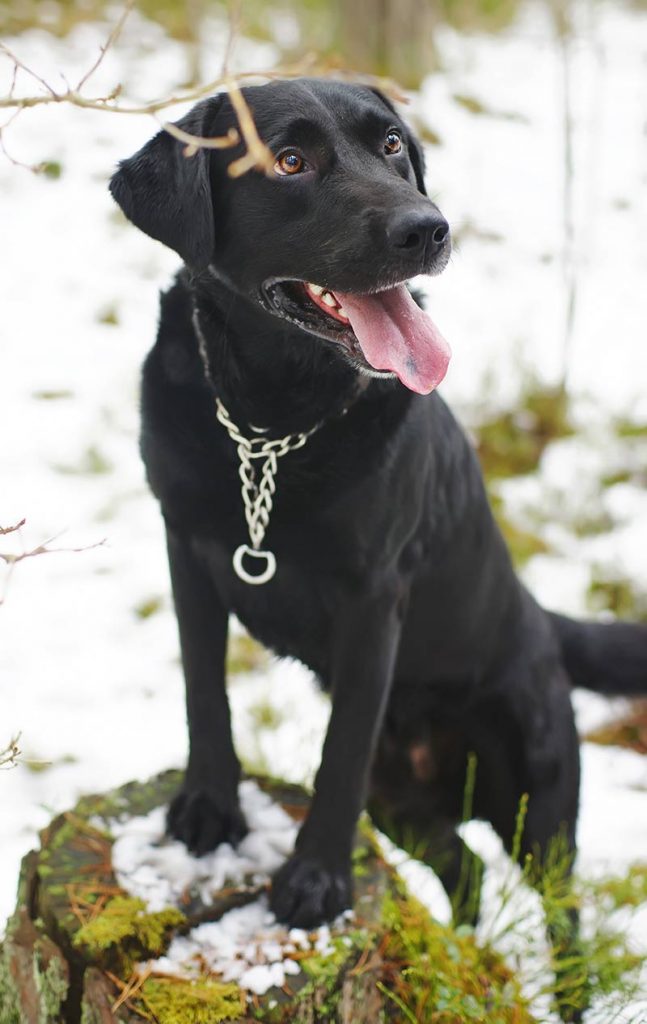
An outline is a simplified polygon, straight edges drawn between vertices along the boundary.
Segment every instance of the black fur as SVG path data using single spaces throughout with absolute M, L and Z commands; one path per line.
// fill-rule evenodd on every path
M 468 753 L 478 755 L 473 815 L 490 821 L 510 850 L 520 796 L 530 794 L 522 851 L 541 855 L 559 832 L 573 853 L 578 800 L 579 753 L 570 700 L 571 682 L 620 693 L 647 690 L 647 631 L 637 626 L 580 625 L 543 611 L 518 581 L 490 509 L 473 449 L 439 395 L 416 396 L 393 379 L 366 377 L 360 360 L 316 325 L 297 326 L 267 302 L 267 281 L 294 279 L 348 292 L 367 292 L 443 266 L 449 253 L 393 248 L 388 234 L 400 217 L 441 218 L 425 193 L 421 148 L 389 104 L 367 88 L 304 80 L 245 90 L 260 133 L 275 153 L 292 146 L 303 152 L 309 169 L 289 180 L 251 172 L 234 181 L 226 167 L 239 150 L 182 157 L 182 145 L 162 132 L 115 173 L 112 193 L 135 224 L 178 251 L 188 265 L 163 299 L 158 339 L 144 370 L 142 449 L 150 482 L 164 514 L 187 688 L 190 752 L 186 779 L 169 812 L 169 829 L 198 853 L 245 833 L 237 795 L 239 768 L 231 737 L 224 673 L 228 613 L 233 612 L 266 646 L 310 665 L 332 697 L 332 714 L 311 808 L 292 857 L 273 879 L 272 906 L 280 919 L 310 927 L 335 915 L 351 901 L 350 854 L 357 817 L 367 801 L 375 821 L 400 843 L 408 839 L 454 891 L 465 849 L 454 828 L 460 822 Z M 321 425 L 303 448 L 280 459 L 273 513 L 265 542 L 279 561 L 275 579 L 261 587 L 249 586 L 234 574 L 231 555 L 246 538 L 235 446 L 214 415 L 216 394 L 245 433 L 258 424 L 273 437 Z M 217 98 L 201 104 L 180 123 L 197 134 L 218 135 L 236 123 L 229 101 Z M 400 155 L 386 155 L 382 139 L 395 127 L 405 141 Z M 192 317 L 204 335 L 206 374 Z M 475 912 L 458 900 L 456 914 L 466 920 Z M 472 856 L 469 870 L 478 877 L 479 861 Z

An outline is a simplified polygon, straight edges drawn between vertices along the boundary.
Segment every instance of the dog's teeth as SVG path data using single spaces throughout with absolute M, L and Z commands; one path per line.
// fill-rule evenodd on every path
M 308 290 L 313 294 L 319 296 L 323 293 L 324 289 L 320 286 L 314 284 L 308 283 L 307 286 Z
M 344 317 L 344 318 L 349 319 L 348 315 L 345 310 L 342 306 L 338 306 L 337 310 L 338 314 Z
M 337 302 L 334 297 L 329 291 L 326 291 L 321 294 L 322 301 L 327 305 L 331 307 L 337 307 Z

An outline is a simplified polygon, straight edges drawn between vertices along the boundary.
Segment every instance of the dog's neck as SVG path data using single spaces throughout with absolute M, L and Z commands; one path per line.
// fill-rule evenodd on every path
M 252 425 L 267 430 L 273 436 L 308 430 L 317 424 L 340 416 L 368 392 L 393 390 L 393 381 L 373 380 L 351 366 L 334 347 L 267 313 L 250 301 L 235 294 L 218 281 L 201 277 L 191 283 L 194 308 L 194 324 L 208 382 L 242 429 Z

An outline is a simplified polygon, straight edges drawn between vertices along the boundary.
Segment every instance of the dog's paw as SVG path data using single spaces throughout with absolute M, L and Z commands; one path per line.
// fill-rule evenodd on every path
M 352 889 L 350 867 L 346 871 L 330 870 L 315 859 L 295 854 L 280 868 L 273 879 L 269 906 L 278 920 L 296 928 L 311 929 L 333 919 L 350 906 L 352 901 Z
M 182 841 L 191 852 L 199 856 L 212 850 L 226 842 L 234 846 L 247 834 L 247 826 L 241 811 L 237 805 L 226 807 L 207 791 L 200 789 L 187 790 L 183 789 L 172 800 L 167 815 L 167 832 L 173 837 Z

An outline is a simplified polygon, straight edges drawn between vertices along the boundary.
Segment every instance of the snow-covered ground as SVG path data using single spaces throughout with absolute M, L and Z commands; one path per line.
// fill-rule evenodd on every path
M 0 776 L 0 921 L 11 911 L 19 861 L 53 813 L 71 805 L 82 792 L 103 789 L 183 763 L 186 746 L 182 687 L 160 518 L 146 487 L 136 448 L 138 368 L 154 337 L 157 297 L 177 266 L 175 257 L 125 224 L 109 198 L 105 184 L 117 160 L 137 149 L 157 127 L 151 118 L 90 112 L 63 106 L 28 111 L 6 134 L 6 144 L 16 160 L 60 162 L 60 179 L 36 177 L 0 157 L 0 315 L 2 476 L 0 526 L 28 518 L 19 538 L 0 538 L 0 552 L 29 547 L 62 533 L 52 547 L 75 548 L 106 542 L 85 552 L 43 555 L 17 565 L 0 606 L 0 745 L 18 730 L 25 756 L 35 761 Z M 446 70 L 428 78 L 409 112 L 437 132 L 443 145 L 428 147 L 428 186 L 461 240 L 448 271 L 428 286 L 434 316 L 453 345 L 454 356 L 443 393 L 459 410 L 502 406 L 514 399 L 526 367 L 553 381 L 563 369 L 568 280 L 575 267 L 577 301 L 568 350 L 568 379 L 580 432 L 549 450 L 536 476 L 506 486 L 508 507 L 522 518 L 537 508 L 562 524 L 545 530 L 554 552 L 531 560 L 524 574 L 542 602 L 580 614 L 593 565 L 613 566 L 647 589 L 647 493 L 627 482 L 599 493 L 599 477 L 625 457 L 609 431 L 613 416 L 647 418 L 647 103 L 647 13 L 615 2 L 590 2 L 575 6 L 577 32 L 569 48 L 572 137 L 572 241 L 565 247 L 564 56 L 543 6 L 530 5 L 519 24 L 499 37 L 467 36 L 444 30 L 438 40 Z M 304 670 L 291 663 L 273 663 L 268 670 L 235 679 L 231 687 L 235 732 L 242 755 L 292 780 L 312 778 L 328 709 Z M 628 752 L 585 745 L 579 865 L 581 872 L 623 871 L 647 852 L 647 761 Z M 133 15 L 117 48 L 107 56 L 87 92 L 103 94 L 121 81 L 127 97 L 147 99 L 170 93 L 186 78 L 186 55 L 157 28 Z M 9 42 L 21 59 L 53 82 L 78 78 L 91 65 L 107 27 L 87 24 L 62 41 L 36 30 Z M 578 537 L 563 524 L 568 514 L 595 507 L 610 514 L 615 528 L 594 537 Z M 491 878 L 508 869 L 491 834 L 474 824 L 470 838 L 491 865 Z M 204 77 L 217 75 L 225 30 L 213 23 L 204 42 Z M 275 55 L 267 45 L 240 43 L 237 59 L 241 67 L 268 67 Z M 577 710 L 587 727 L 609 715 L 608 701 L 577 693 Z M 637 942 L 647 943 L 646 912 L 632 923 Z M 0 62 L 0 95 L 9 88 L 9 62 Z M 473 113 L 454 97 L 476 97 L 483 112 Z M 647 1004 L 628 1011 L 625 1020 L 647 1019 Z M 433 907 L 442 914 L 443 900 L 425 880 Z M 645 452 L 634 447 L 631 457 L 645 468 Z

